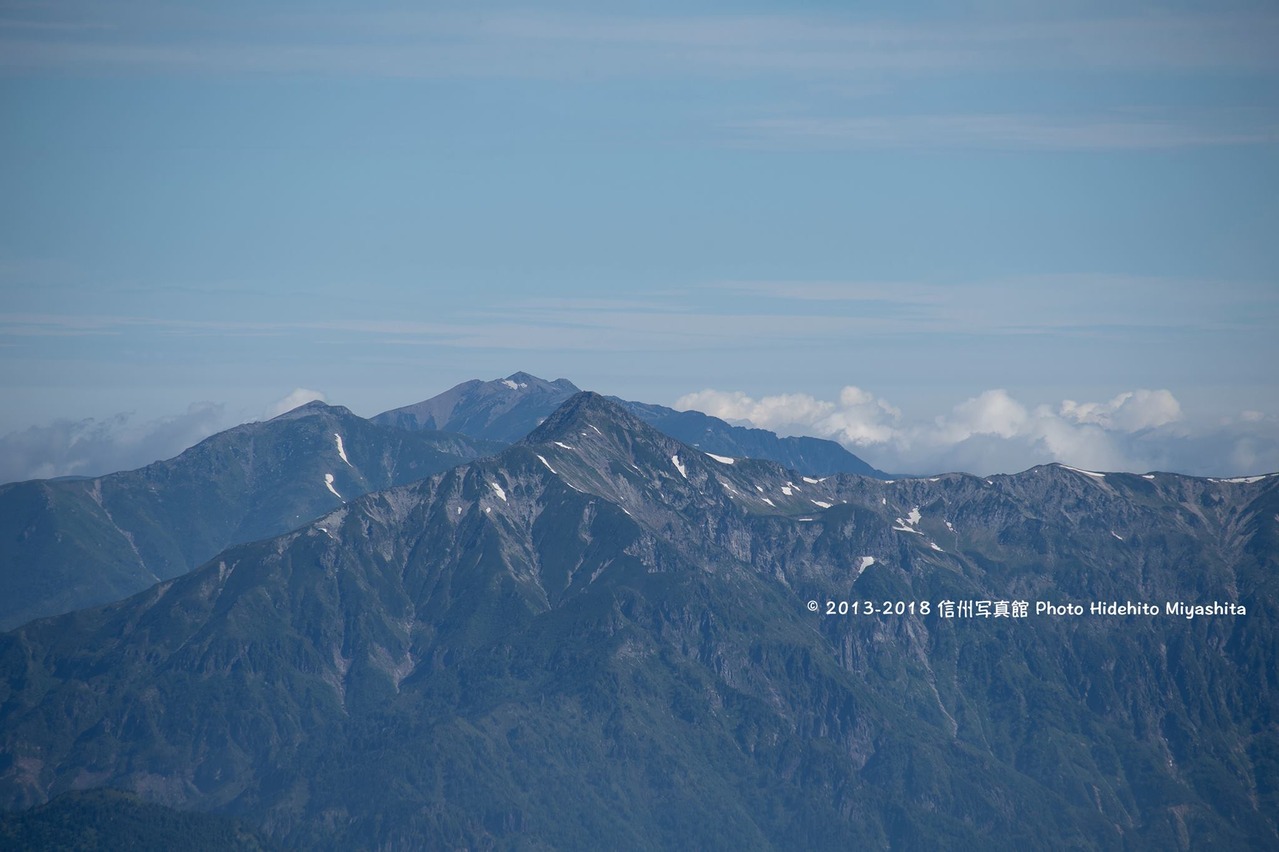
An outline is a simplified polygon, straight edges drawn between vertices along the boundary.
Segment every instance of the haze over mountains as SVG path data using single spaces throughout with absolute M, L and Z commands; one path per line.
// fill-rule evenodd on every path
M 137 470 L 83 480 L 50 480 L 0 485 L 0 629 L 12 628 L 28 620 L 116 600 L 194 568 L 226 547 L 286 532 L 355 496 L 417 479 L 496 450 L 524 436 L 577 390 L 568 380 L 548 382 L 521 372 L 502 380 L 468 382 L 427 401 L 366 420 L 341 407 L 312 402 L 263 423 L 246 424 L 211 437 L 173 459 Z M 882 475 L 834 442 L 808 438 L 780 438 L 766 431 L 736 427 L 698 413 L 625 403 L 665 431 L 716 452 L 772 459 L 816 476 L 835 471 Z
M 193 569 L 226 547 L 284 533 L 362 493 L 412 481 L 498 449 L 500 444 L 440 432 L 408 432 L 375 425 L 341 407 L 310 403 L 269 421 L 242 425 L 210 437 L 175 458 L 136 470 L 83 480 L 38 480 L 0 485 L 0 628 L 11 628 L 30 619 L 116 600 Z
M 1165 474 L 1100 474 L 1051 465 L 988 479 L 961 474 L 887 482 L 849 473 L 824 476 L 693 447 L 653 428 L 616 402 L 588 393 L 571 395 L 523 439 L 499 453 L 356 498 L 280 537 L 233 546 L 200 568 L 119 603 L 31 623 L 0 638 L 0 798 L 8 808 L 34 805 L 65 789 L 117 786 L 170 806 L 235 815 L 279 841 L 303 847 L 638 848 L 1272 848 L 1279 840 L 1279 744 L 1275 605 L 1279 598 L 1279 476 L 1220 481 Z M 1159 615 L 1037 614 L 1036 603 L 1154 602 Z M 1174 602 L 1221 607 L 1192 618 L 1164 612 Z M 840 614 L 839 603 L 869 604 L 889 614 Z M 1023 601 L 1025 615 L 994 606 Z

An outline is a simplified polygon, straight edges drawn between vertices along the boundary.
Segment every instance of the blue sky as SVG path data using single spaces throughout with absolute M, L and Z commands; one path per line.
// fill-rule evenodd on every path
M 0 437 L 7 461 L 0 478 L 105 470 L 171 454 L 214 428 L 263 416 L 298 388 L 367 415 L 433 395 L 460 381 L 526 371 L 630 398 L 688 405 L 777 429 L 835 437 L 878 466 L 907 471 L 961 466 L 987 473 L 1045 461 L 1234 475 L 1279 469 L 1279 50 L 1279 12 L 1269 3 L 992 3 L 707 3 L 359 6 L 336 3 L 11 2 L 0 5 Z

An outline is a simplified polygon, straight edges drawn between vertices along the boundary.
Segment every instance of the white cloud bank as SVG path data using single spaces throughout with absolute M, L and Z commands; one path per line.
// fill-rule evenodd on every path
M 785 394 L 755 399 L 743 393 L 709 389 L 686 395 L 676 401 L 676 408 L 699 410 L 730 421 L 742 421 L 786 435 L 811 435 L 836 440 L 883 471 L 923 474 L 957 470 L 978 473 L 1014 472 L 1045 462 L 1060 462 L 1088 469 L 1127 471 L 1163 470 L 1199 475 L 1249 475 L 1279 470 L 1279 419 L 1254 411 L 1241 412 L 1237 419 L 1196 431 L 1187 425 L 1181 405 L 1170 391 L 1141 389 L 1122 393 L 1105 402 L 1063 401 L 1056 406 L 1027 406 L 1002 389 L 989 390 L 957 404 L 947 413 L 925 421 L 905 422 L 898 408 L 857 387 L 848 386 L 834 402 L 804 394 Z
M 224 404 L 201 402 L 190 405 L 184 413 L 136 423 L 132 414 L 120 413 L 104 419 L 60 420 L 48 425 L 35 426 L 0 436 L 0 483 L 65 476 L 96 476 L 120 470 L 136 469 L 161 459 L 170 458 L 226 426 Z
M 727 420 L 748 423 L 786 435 L 812 435 L 836 440 L 881 470 L 911 474 L 965 471 L 979 474 L 1020 471 L 1037 464 L 1055 461 L 1087 469 L 1141 472 L 1159 470 L 1206 476 L 1242 476 L 1279 471 L 1279 416 L 1249 409 L 1205 429 L 1189 426 L 1181 405 L 1170 391 L 1138 389 L 1101 402 L 1062 401 L 1056 405 L 1027 406 L 1002 389 L 989 390 L 956 404 L 947 414 L 908 423 L 898 408 L 862 389 L 849 385 L 832 401 L 799 392 L 755 398 L 744 393 L 708 389 L 679 398 L 676 408 L 696 409 Z M 184 413 L 138 422 L 131 413 L 78 421 L 62 420 L 0 436 L 0 483 L 72 475 L 93 476 L 137 467 L 174 456 L 208 436 L 231 425 L 224 404 L 194 403 Z M 262 412 L 264 420 L 314 400 L 326 400 L 322 391 L 296 388 Z
M 184 413 L 139 421 L 133 413 L 120 413 L 100 419 L 61 420 L 0 435 L 0 483 L 67 476 L 98 476 L 118 471 L 135 469 L 159 460 L 172 458 L 207 437 L 240 422 L 229 415 L 224 404 L 209 402 L 192 403 Z M 314 400 L 327 401 L 322 391 L 298 387 L 263 410 L 260 419 L 266 420 Z

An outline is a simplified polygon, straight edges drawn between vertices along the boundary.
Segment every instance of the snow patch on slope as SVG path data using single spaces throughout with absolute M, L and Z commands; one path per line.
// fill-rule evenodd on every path
M 558 475 L 558 473 L 542 455 L 537 454 L 537 458 L 544 464 L 551 473 Z
M 334 436 L 338 453 L 341 460 L 348 464 L 348 466 L 353 467 L 346 454 L 344 449 L 343 440 L 340 434 L 334 432 Z
M 333 484 L 334 482 L 334 476 L 330 473 L 326 473 L 324 476 L 324 481 L 327 489 L 340 499 L 344 499 L 336 489 Z
M 1216 479 L 1210 480 L 1215 482 L 1237 484 L 1249 484 L 1257 482 L 1279 474 L 1262 475 L 1245 477 L 1239 477 L 1220 479 Z
M 711 453 L 704 453 L 714 460 L 723 464 L 730 465 L 734 464 L 735 460 L 734 458 L 722 456 Z
M 671 462 L 681 475 L 686 479 L 688 478 L 687 472 L 685 467 L 681 462 L 677 454 L 671 457 Z
M 506 493 L 502 487 L 496 483 L 490 482 L 489 485 L 496 495 L 505 502 L 508 502 Z
M 895 519 L 897 525 L 892 528 L 893 530 L 918 534 L 922 535 L 922 532 L 914 527 L 918 524 L 922 517 L 918 507 L 914 507 L 905 519 L 899 517 Z

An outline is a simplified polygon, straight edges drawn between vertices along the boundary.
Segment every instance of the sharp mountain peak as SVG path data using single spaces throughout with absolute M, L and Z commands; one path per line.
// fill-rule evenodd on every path
M 347 407 L 339 405 L 332 405 L 320 400 L 312 400 L 274 417 L 267 421 L 284 421 L 317 415 L 328 414 L 341 417 L 350 416 L 355 416 Z
M 574 439 L 594 433 L 597 437 L 623 430 L 633 436 L 660 442 L 674 442 L 659 431 L 645 423 L 617 403 L 597 393 L 590 391 L 580 391 L 572 396 L 551 414 L 519 443 L 528 445 L 551 443 L 564 438 Z

